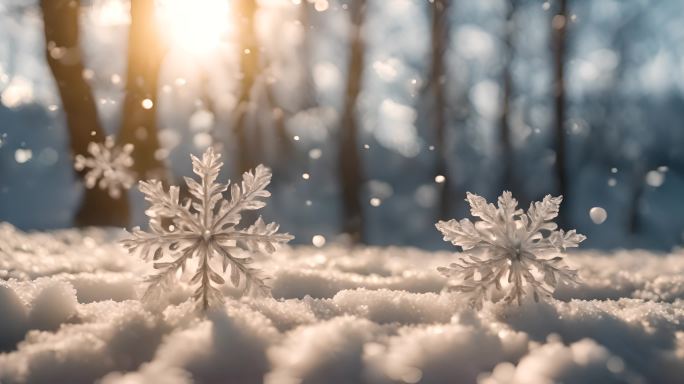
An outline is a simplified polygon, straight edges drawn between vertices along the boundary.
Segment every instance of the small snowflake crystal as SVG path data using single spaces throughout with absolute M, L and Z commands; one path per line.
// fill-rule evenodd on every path
M 466 194 L 472 215 L 481 219 L 474 223 L 467 219 L 437 222 L 436 227 L 444 235 L 444 239 L 462 248 L 463 258 L 447 267 L 437 268 L 442 274 L 457 281 L 449 287 L 467 295 L 472 306 L 480 310 L 485 300 L 496 302 L 500 297 L 497 292 L 505 291 L 504 302 L 516 301 L 520 304 L 525 293 L 531 293 L 537 302 L 540 297 L 549 299 L 558 283 L 578 284 L 577 271 L 566 266 L 560 254 L 567 248 L 577 247 L 586 237 L 573 231 L 556 230 L 557 226 L 552 220 L 557 217 L 562 198 L 548 195 L 540 202 L 533 202 L 526 213 L 517 208 L 518 203 L 507 190 L 498 198 L 498 207 L 488 203 L 483 197 L 470 193 Z
M 173 186 L 166 193 L 160 181 L 140 181 L 140 189 L 151 206 L 146 212 L 150 219 L 150 233 L 136 227 L 129 238 L 121 242 L 130 252 L 139 251 L 145 260 L 153 259 L 156 272 L 145 280 L 149 284 L 142 300 L 150 302 L 158 301 L 165 289 L 175 282 L 177 272 L 185 270 L 190 260 L 195 258 L 196 266 L 189 283 L 197 287 L 192 296 L 202 310 L 223 302 L 223 294 L 212 282 L 219 286 L 226 281 L 216 270 L 221 268 L 224 274 L 229 266 L 232 285 L 239 288 L 243 279 L 243 293 L 269 294 L 270 290 L 259 270 L 249 266 L 254 260 L 244 252 L 264 252 L 269 254 L 275 252 L 277 245 L 286 243 L 294 238 L 286 233 L 277 233 L 279 226 L 275 223 L 267 224 L 259 217 L 253 225 L 243 229 L 237 228 L 242 219 L 242 211 L 256 210 L 265 206 L 270 193 L 265 189 L 271 180 L 271 171 L 262 165 L 257 166 L 254 172 L 244 172 L 242 184 L 221 184 L 216 181 L 222 165 L 219 155 L 209 148 L 200 159 L 192 155 L 193 171 L 200 179 L 199 183 L 191 178 L 184 178 L 191 198 L 181 203 L 179 187 Z M 224 199 L 223 194 L 230 187 L 230 200 Z M 171 225 L 163 225 L 162 219 L 170 220 Z
M 86 188 L 91 189 L 97 185 L 101 189 L 107 189 L 109 194 L 113 198 L 120 198 L 122 190 L 130 189 L 135 182 L 135 177 L 131 169 L 134 162 L 131 154 L 134 148 L 132 144 L 126 144 L 122 147 L 115 146 L 114 137 L 108 136 L 103 143 L 89 142 L 88 149 L 89 157 L 84 156 L 79 154 L 75 156 L 75 162 L 74 166 L 77 171 L 87 170 L 84 177 Z

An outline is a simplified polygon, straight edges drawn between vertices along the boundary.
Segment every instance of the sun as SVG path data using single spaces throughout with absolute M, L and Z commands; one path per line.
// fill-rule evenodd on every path
M 200 1 L 180 0 L 156 0 L 156 13 L 162 36 L 167 39 L 170 46 L 193 54 L 204 54 L 216 50 L 225 40 L 229 30 L 229 25 L 230 12 L 229 1 L 223 0 L 204 0 Z

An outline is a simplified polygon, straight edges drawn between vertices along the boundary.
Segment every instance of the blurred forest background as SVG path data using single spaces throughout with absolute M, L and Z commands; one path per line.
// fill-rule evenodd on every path
M 114 135 L 118 143 L 134 143 L 135 171 L 144 178 L 156 177 L 177 185 L 192 172 L 188 153 L 198 154 L 211 144 L 225 156 L 224 179 L 239 180 L 241 172 L 263 162 L 274 169 L 273 198 L 263 214 L 278 221 L 302 243 L 324 244 L 324 240 L 419 246 L 429 248 L 445 247 L 433 225 L 439 218 L 466 217 L 465 191 L 473 191 L 494 200 L 504 188 L 512 191 L 524 207 L 548 193 L 565 195 L 560 224 L 588 235 L 587 246 L 602 248 L 643 247 L 666 250 L 684 242 L 684 2 L 677 0 L 211 0 L 194 1 L 174 0 L 0 0 L 0 219 L 24 229 L 47 229 L 86 225 L 143 225 L 144 202 L 135 188 L 116 201 L 100 190 L 85 190 L 73 165 L 72 154 L 85 153 L 88 142 Z M 607 220 L 588 214 L 596 206 L 607 211 Z

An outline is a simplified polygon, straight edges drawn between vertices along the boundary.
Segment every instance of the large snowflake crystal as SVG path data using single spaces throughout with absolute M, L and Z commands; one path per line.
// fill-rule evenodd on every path
M 441 273 L 452 280 L 451 288 L 468 296 L 470 304 L 480 310 L 485 300 L 498 301 L 504 291 L 503 302 L 517 301 L 520 305 L 525 293 L 531 293 L 537 302 L 541 298 L 550 298 L 558 283 L 578 284 L 577 271 L 568 267 L 560 256 L 566 248 L 577 247 L 586 237 L 573 231 L 556 230 L 557 226 L 552 220 L 557 216 L 562 198 L 548 195 L 540 202 L 533 202 L 526 213 L 517 208 L 518 204 L 510 192 L 506 191 L 498 199 L 498 207 L 488 203 L 483 197 L 470 193 L 466 194 L 472 215 L 481 219 L 473 223 L 469 219 L 441 221 L 435 225 L 444 236 L 444 240 L 461 247 L 463 258 L 447 267 L 437 268 Z
M 80 154 L 76 155 L 74 166 L 77 171 L 87 170 L 84 177 L 86 188 L 91 189 L 97 185 L 100 189 L 107 190 L 110 196 L 115 199 L 120 197 L 122 190 L 126 190 L 131 188 L 135 182 L 135 177 L 131 169 L 134 162 L 131 154 L 134 148 L 132 144 L 126 144 L 122 147 L 116 146 L 113 137 L 108 136 L 103 143 L 90 142 L 87 149 L 90 156 L 87 157 Z
M 147 277 L 148 287 L 142 300 L 154 302 L 158 301 L 164 290 L 174 283 L 178 272 L 184 272 L 192 258 L 197 263 L 189 283 L 197 287 L 192 297 L 203 310 L 223 301 L 223 293 L 214 285 L 221 285 L 226 282 L 217 270 L 221 269 L 225 273 L 230 266 L 230 281 L 236 288 L 242 286 L 244 293 L 268 294 L 270 289 L 260 271 L 250 266 L 253 260 L 248 253 L 260 252 L 273 253 L 277 245 L 286 243 L 294 238 L 288 234 L 277 233 L 279 226 L 275 223 L 266 224 L 260 217 L 248 228 L 238 229 L 243 211 L 260 209 L 266 205 L 265 200 L 271 194 L 265 189 L 271 180 L 271 171 L 261 164 L 252 172 L 244 172 L 242 184 L 223 184 L 216 182 L 223 163 L 210 147 L 200 159 L 192 155 L 193 172 L 200 178 L 200 183 L 186 176 L 185 180 L 191 197 L 180 203 L 180 187 L 172 186 L 167 193 L 159 181 L 140 182 L 140 189 L 151 206 L 146 212 L 150 219 L 150 232 L 135 228 L 128 239 L 121 241 L 130 252 L 139 251 L 145 260 L 152 259 L 157 272 Z M 223 194 L 230 187 L 230 200 L 224 199 Z

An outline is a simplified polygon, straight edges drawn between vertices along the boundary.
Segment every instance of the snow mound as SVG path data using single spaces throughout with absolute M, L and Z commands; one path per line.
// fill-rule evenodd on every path
M 151 270 L 116 244 L 117 232 L 94 230 L 28 234 L 2 223 L 0 241 L 0 383 L 88 383 L 121 384 L 168 383 L 174 384 L 230 382 L 243 383 L 435 383 L 456 382 L 490 384 L 513 383 L 623 383 L 678 382 L 684 374 L 684 253 L 656 254 L 643 251 L 621 251 L 610 254 L 586 251 L 569 254 L 568 263 L 579 271 L 584 284 L 576 287 L 561 286 L 547 304 L 524 300 L 521 306 L 486 303 L 479 313 L 468 308 L 463 297 L 443 291 L 447 281 L 436 272 L 436 266 L 449 264 L 459 254 L 400 248 L 297 247 L 284 249 L 273 256 L 273 261 L 257 260 L 257 264 L 273 277 L 273 298 L 241 298 L 233 287 L 223 287 L 227 303 L 203 317 L 196 315 L 189 299 L 193 290 L 184 284 L 170 292 L 169 305 L 162 311 L 153 311 L 140 303 L 138 278 Z

